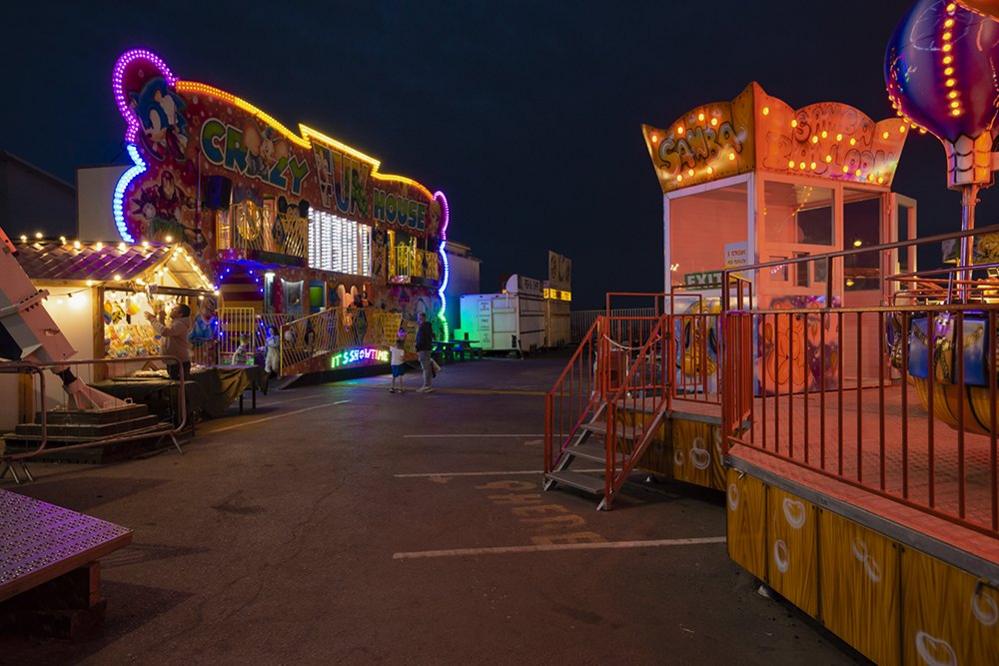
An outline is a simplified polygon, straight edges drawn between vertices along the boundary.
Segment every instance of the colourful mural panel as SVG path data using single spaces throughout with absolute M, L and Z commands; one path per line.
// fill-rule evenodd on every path
M 177 79 L 163 60 L 148 51 L 136 50 L 124 53 L 114 67 L 114 94 L 126 125 L 126 144 L 134 165 L 119 182 L 114 203 L 116 222 L 124 240 L 186 241 L 206 259 L 216 259 L 215 251 L 233 251 L 231 259 L 250 253 L 261 260 L 304 266 L 307 258 L 307 214 L 311 207 L 351 220 L 435 239 L 431 249 L 436 251 L 441 236 L 442 204 L 427 188 L 410 178 L 379 173 L 380 161 L 302 124 L 296 133 L 244 100 L 210 85 Z M 223 220 L 216 211 L 232 211 Z

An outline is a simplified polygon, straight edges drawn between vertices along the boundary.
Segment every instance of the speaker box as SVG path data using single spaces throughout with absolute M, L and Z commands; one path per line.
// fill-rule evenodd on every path
M 224 176 L 205 176 L 202 182 L 202 202 L 203 208 L 215 210 L 228 209 L 231 203 L 232 187 L 232 181 L 228 178 Z

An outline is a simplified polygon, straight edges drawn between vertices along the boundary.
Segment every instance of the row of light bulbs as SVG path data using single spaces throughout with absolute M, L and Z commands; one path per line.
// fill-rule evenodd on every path
M 192 255 L 190 257 L 182 245 L 176 245 L 170 258 L 175 261 L 180 258 L 185 258 L 203 283 L 211 283 Z M 83 243 L 78 240 L 69 241 L 64 235 L 58 238 L 63 245 L 72 245 L 73 249 L 79 251 L 83 249 Z M 113 246 L 99 241 L 92 245 L 92 249 L 98 252 L 102 251 L 107 247 L 109 248 Z M 122 254 L 129 250 L 130 246 L 124 242 L 119 242 L 115 248 Z M 160 268 L 154 271 L 154 276 L 159 279 L 165 273 L 164 269 Z M 148 250 L 151 246 L 147 240 L 138 244 L 144 249 Z M 35 232 L 35 239 L 39 241 L 44 239 L 44 234 L 40 232 Z M 20 237 L 21 243 L 28 243 L 28 236 L 23 233 Z M 119 274 L 113 274 L 113 280 L 119 282 L 123 277 Z M 173 243 L 173 237 L 168 235 L 163 239 L 167 243 Z M 85 280 L 86 286 L 91 287 L 96 283 L 92 280 Z M 144 280 L 138 278 L 135 282 L 141 286 L 146 284 Z M 216 286 L 214 292 L 217 296 L 219 291 Z
M 792 170 L 798 169 L 802 171 L 814 171 L 819 167 L 818 163 L 813 161 L 809 163 L 789 160 L 788 168 Z M 831 135 L 827 130 L 823 130 L 819 133 L 812 135 L 809 142 L 817 145 L 820 139 L 828 139 Z M 866 178 L 869 182 L 883 184 L 886 180 L 884 176 L 871 173 Z M 678 124 L 675 129 L 678 136 L 683 136 L 685 129 L 683 124 Z M 708 165 L 702 172 L 709 176 L 714 174 L 715 168 Z M 696 175 L 695 169 L 686 169 L 686 175 L 689 179 Z M 768 116 L 770 112 L 770 106 L 763 106 L 761 110 L 762 115 Z M 659 136 L 655 133 L 651 133 L 650 138 L 653 144 L 659 142 Z M 841 142 L 845 139 L 843 133 L 837 133 L 834 138 L 837 142 Z M 853 175 L 857 178 L 862 178 L 863 174 L 862 169 L 855 169 Z M 855 137 L 849 137 L 849 146 L 856 146 L 858 142 Z M 887 140 L 892 135 L 886 130 L 881 133 L 882 139 Z M 831 164 L 833 160 L 832 154 L 827 154 L 824 159 L 827 164 Z M 850 175 L 850 167 L 843 165 L 842 174 Z M 684 173 L 676 174 L 677 183 L 683 182 Z M 733 162 L 737 155 L 733 152 L 728 152 L 728 159 Z M 799 124 L 795 118 L 790 121 L 791 128 L 796 128 Z M 899 133 L 903 134 L 908 130 L 904 124 L 899 127 Z M 699 121 L 704 121 L 706 115 L 701 111 L 697 117 Z M 716 127 L 718 123 L 717 117 L 711 117 L 711 124 Z M 672 176 L 665 174 L 667 179 Z

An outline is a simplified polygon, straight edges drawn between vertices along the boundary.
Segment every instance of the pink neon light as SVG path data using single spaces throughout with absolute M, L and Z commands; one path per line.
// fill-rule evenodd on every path
M 438 292 L 441 302 L 441 307 L 437 315 L 442 324 L 445 342 L 450 338 L 450 334 L 445 314 L 446 302 L 446 296 L 445 292 L 449 282 L 449 276 L 450 270 L 445 249 L 447 236 L 447 229 L 450 219 L 449 205 L 445 195 L 441 190 L 434 193 L 434 199 L 438 201 L 441 206 L 443 219 L 440 232 L 441 236 L 441 242 L 438 250 L 443 262 L 444 274 L 439 287 Z
M 442 207 L 443 221 L 441 227 L 441 237 L 442 241 L 446 241 L 447 237 L 447 230 L 450 219 L 449 206 L 446 196 L 441 190 L 434 193 L 434 198 L 438 200 Z
M 115 98 L 120 113 L 126 121 L 127 125 L 125 136 L 126 143 L 136 144 L 138 135 L 141 129 L 141 124 L 130 105 L 124 87 L 124 76 L 127 66 L 135 60 L 146 60 L 161 73 L 169 87 L 175 87 L 177 79 L 163 60 L 153 52 L 143 49 L 132 49 L 122 54 L 115 63 L 113 72 L 112 85 Z

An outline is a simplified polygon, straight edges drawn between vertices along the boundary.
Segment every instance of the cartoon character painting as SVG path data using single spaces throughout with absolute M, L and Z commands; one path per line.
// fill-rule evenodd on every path
M 137 191 L 131 200 L 129 210 L 133 218 L 141 223 L 140 233 L 143 237 L 165 242 L 169 238 L 189 244 L 195 251 L 200 253 L 210 244 L 194 215 L 192 198 L 182 186 L 182 178 L 170 169 L 163 168 L 159 172 L 159 179 L 150 181 Z
M 169 156 L 179 161 L 184 161 L 188 141 L 187 121 L 183 111 L 187 103 L 176 93 L 170 89 L 163 77 L 155 77 L 147 82 L 138 93 L 131 93 L 130 103 L 142 125 L 143 132 L 142 137 L 144 145 L 152 156 L 161 161 Z
M 160 237 L 166 234 L 177 234 L 178 238 L 184 232 L 183 215 L 184 208 L 189 206 L 189 198 L 177 182 L 177 177 L 170 169 L 164 169 L 160 172 L 158 181 L 152 181 L 139 190 L 131 202 L 132 214 L 143 223 L 143 234 L 152 237 Z

